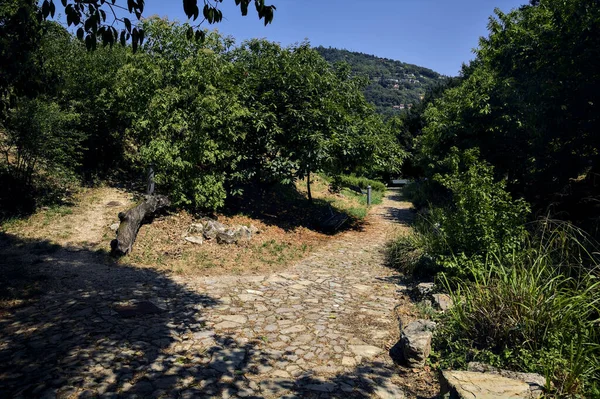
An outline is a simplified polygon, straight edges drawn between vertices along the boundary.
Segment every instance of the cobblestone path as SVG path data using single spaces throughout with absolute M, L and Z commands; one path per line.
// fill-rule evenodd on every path
M 385 267 L 382 249 L 391 229 L 398 229 L 408 212 L 408 205 L 391 191 L 382 204 L 374 208 L 366 232 L 347 232 L 282 273 L 266 276 L 230 276 L 206 278 L 169 277 L 149 270 L 122 266 L 107 266 L 93 253 L 75 248 L 47 251 L 43 243 L 27 244 L 41 253 L 40 268 L 50 276 L 48 284 L 54 288 L 33 305 L 0 317 L 0 397 L 45 398 L 98 397 L 246 398 L 315 397 L 398 398 L 406 397 L 400 386 L 405 385 L 386 352 L 398 337 L 398 325 L 393 309 L 405 300 L 398 288 L 395 272 Z

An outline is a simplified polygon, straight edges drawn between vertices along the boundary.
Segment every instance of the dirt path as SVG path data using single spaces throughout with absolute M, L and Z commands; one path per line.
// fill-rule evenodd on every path
M 398 324 L 393 307 L 408 307 L 407 299 L 399 290 L 397 273 L 385 267 L 383 248 L 386 238 L 402 226 L 408 215 L 408 205 L 394 192 L 390 192 L 382 204 L 374 208 L 365 232 L 348 232 L 282 273 L 265 276 L 196 278 L 164 276 L 151 270 L 122 266 L 107 266 L 95 255 L 82 250 L 69 257 L 56 256 L 51 263 L 57 289 L 35 305 L 0 319 L 0 397 L 77 397 L 83 395 L 109 397 L 263 397 L 267 398 L 318 397 L 397 398 L 416 395 L 432 397 L 436 388 L 429 373 L 420 373 L 394 366 L 386 351 L 398 340 Z

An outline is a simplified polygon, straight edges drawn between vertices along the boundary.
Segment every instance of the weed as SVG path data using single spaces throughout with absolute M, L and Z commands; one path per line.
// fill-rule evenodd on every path
M 423 301 L 419 302 L 415 305 L 417 310 L 422 318 L 431 319 L 433 319 L 437 317 L 438 313 L 433 307 L 431 302 L 427 300 L 428 301 Z
M 472 360 L 487 362 L 495 366 L 544 374 L 553 385 L 552 392 L 559 397 L 592 397 L 598 394 L 600 375 L 600 332 L 598 328 L 600 301 L 600 264 L 596 248 L 591 246 L 585 234 L 570 225 L 544 222 L 540 231 L 521 250 L 509 255 L 493 252 L 487 259 L 484 268 L 471 267 L 469 280 L 461 280 L 452 291 L 455 305 L 447 314 L 441 328 L 436 334 L 434 343 L 441 357 L 440 362 L 443 367 L 459 367 Z

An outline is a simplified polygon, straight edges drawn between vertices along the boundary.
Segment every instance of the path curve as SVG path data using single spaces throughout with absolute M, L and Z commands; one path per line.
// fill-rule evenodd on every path
M 258 397 L 262 398 L 299 397 L 353 397 L 398 398 L 406 396 L 402 388 L 410 385 L 390 360 L 387 351 L 398 339 L 398 325 L 393 308 L 407 300 L 399 290 L 397 273 L 385 266 L 384 244 L 408 219 L 410 203 L 403 202 L 397 191 L 389 191 L 382 204 L 372 208 L 365 232 L 348 231 L 283 272 L 266 276 L 226 276 L 206 278 L 168 277 L 152 271 L 123 266 L 111 267 L 102 264 L 95 254 L 83 251 L 66 258 L 59 253 L 48 255 L 48 262 L 53 265 L 53 278 L 61 281 L 56 291 L 49 293 L 39 302 L 0 320 L 0 396 L 23 397 L 183 397 Z

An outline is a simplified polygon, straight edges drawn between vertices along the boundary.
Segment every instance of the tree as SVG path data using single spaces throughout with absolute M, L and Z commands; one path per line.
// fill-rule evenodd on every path
M 168 194 L 174 205 L 191 209 L 206 209 L 213 210 L 222 207 L 227 194 L 225 185 L 228 170 L 235 161 L 236 152 L 240 145 L 236 142 L 240 133 L 240 120 L 245 111 L 237 99 L 238 90 L 232 78 L 234 67 L 225 51 L 228 45 L 226 40 L 216 33 L 210 33 L 202 44 L 190 42 L 185 39 L 187 27 L 156 18 L 143 22 L 143 27 L 149 34 L 148 40 L 141 51 L 117 73 L 116 94 L 131 121 L 127 139 L 135 150 L 130 155 L 135 165 L 142 167 L 150 163 L 155 164 L 157 185 Z
M 289 183 L 299 178 L 307 178 L 310 199 L 310 173 L 321 171 L 332 174 L 371 171 L 381 168 L 395 169 L 403 153 L 385 127 L 380 117 L 366 101 L 362 92 L 366 82 L 364 78 L 352 77 L 348 64 L 331 66 L 307 43 L 285 48 L 263 40 L 251 40 L 233 53 L 238 66 L 242 100 L 249 111 L 245 120 L 245 145 L 240 148 L 240 168 L 238 176 L 242 182 L 246 179 L 263 183 L 274 182 Z
M 420 163 L 428 177 L 445 172 L 445 160 L 452 146 L 464 151 L 477 147 L 482 159 L 492 165 L 497 180 L 507 180 L 507 188 L 514 197 L 524 197 L 537 211 L 578 222 L 590 229 L 596 229 L 598 210 L 595 205 L 600 195 L 594 177 L 599 173 L 600 157 L 599 121 L 597 107 L 600 102 L 600 38 L 600 5 L 596 2 L 577 0 L 566 2 L 555 0 L 541 0 L 538 5 L 527 5 L 505 14 L 497 10 L 489 24 L 490 36 L 481 40 L 474 61 L 463 69 L 462 77 L 457 83 L 446 89 L 425 109 L 423 133 L 418 139 Z
M 125 1 L 109 0 L 60 0 L 65 12 L 68 27 L 72 25 L 77 27 L 77 36 L 80 40 L 84 40 L 88 49 L 95 49 L 99 38 L 104 45 L 112 45 L 119 42 L 124 46 L 127 41 L 131 40 L 134 51 L 144 41 L 145 33 L 142 27 L 133 23 L 125 16 L 132 14 L 140 21 L 145 9 L 145 0 L 128 0 L 125 6 Z M 200 22 L 196 28 L 205 21 L 211 24 L 221 22 L 223 18 L 223 14 L 219 7 L 223 0 L 203 0 L 204 5 L 201 11 L 197 0 L 183 0 L 183 10 L 187 16 L 195 21 L 202 15 Z M 274 5 L 266 5 L 264 0 L 254 0 L 255 8 L 259 18 L 264 20 L 265 26 L 272 22 L 276 8 Z M 41 5 L 40 12 L 44 18 L 55 17 L 56 7 L 54 0 L 44 0 Z M 198 40 L 204 38 L 205 32 L 190 26 L 187 31 L 188 39 L 194 36 Z M 240 7 L 242 15 L 247 15 L 249 6 L 253 0 L 235 0 L 236 5 Z M 119 30 L 114 27 L 115 23 L 122 23 L 123 28 Z
M 14 102 L 17 97 L 24 95 L 33 95 L 39 91 L 42 85 L 39 79 L 40 64 L 36 51 L 39 47 L 42 33 L 42 26 L 36 16 L 37 9 L 35 0 L 8 0 L 0 3 L 0 62 L 1 66 L 0 71 L 0 126 L 4 123 L 10 104 Z

